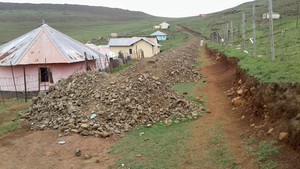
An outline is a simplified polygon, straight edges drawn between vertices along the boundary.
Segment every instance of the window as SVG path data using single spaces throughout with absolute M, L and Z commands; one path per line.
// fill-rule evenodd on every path
M 131 48 L 130 50 L 129 48 L 129 54 L 132 54 L 133 53 Z
M 41 67 L 40 69 L 39 67 L 40 78 L 40 82 L 48 82 L 53 83 L 52 73 L 50 69 L 50 68 L 45 67 Z

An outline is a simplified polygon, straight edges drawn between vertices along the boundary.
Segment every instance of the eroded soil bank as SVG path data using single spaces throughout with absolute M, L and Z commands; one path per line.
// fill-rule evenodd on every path
M 250 126 L 249 135 L 255 135 L 263 139 L 275 140 L 282 143 L 284 149 L 293 153 L 297 153 L 290 160 L 297 159 L 299 158 L 300 142 L 300 84 L 296 83 L 295 84 L 279 83 L 263 83 L 253 77 L 247 75 L 245 71 L 240 68 L 237 64 L 237 60 L 230 58 L 228 58 L 224 55 L 216 51 L 211 50 L 207 47 L 207 51 L 211 57 L 222 62 L 222 63 L 231 65 L 236 67 L 236 71 L 234 86 L 232 89 L 226 92 L 227 96 L 232 99 L 232 103 L 235 107 L 235 111 L 241 113 L 241 118 Z

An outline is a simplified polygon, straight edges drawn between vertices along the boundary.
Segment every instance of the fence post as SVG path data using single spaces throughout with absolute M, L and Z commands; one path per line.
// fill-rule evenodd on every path
M 23 66 L 24 82 L 24 87 L 25 91 L 24 89 L 25 93 L 25 102 L 27 102 L 27 88 L 26 79 L 26 75 L 25 66 Z
M 234 37 L 233 39 L 234 35 L 234 34 L 233 30 L 234 32 L 233 27 L 233 21 L 231 20 L 230 26 L 231 26 L 230 30 L 231 34 L 230 40 L 231 38 L 231 43 L 233 46 L 234 41 Z
M 1 88 L 1 84 L 0 86 L 0 89 L 2 101 L 5 108 L 6 108 L 5 100 L 4 99 L 3 92 Z
M 275 58 L 275 54 L 274 41 L 273 24 L 273 13 L 272 0 L 269 0 L 269 20 L 270 36 L 270 41 L 271 45 L 270 43 L 271 53 L 271 57 L 274 62 Z
M 253 55 L 256 56 L 256 24 L 255 21 L 256 23 L 255 15 L 256 13 L 255 8 L 255 4 L 253 4 L 253 16 L 252 20 L 253 28 Z
M 18 96 L 16 84 L 15 80 L 15 76 L 14 75 L 12 63 L 10 62 L 11 67 L 10 65 L 11 69 L 13 80 L 15 91 L 16 97 L 18 101 Z
M 245 13 L 242 13 L 242 49 L 244 52 L 245 48 Z

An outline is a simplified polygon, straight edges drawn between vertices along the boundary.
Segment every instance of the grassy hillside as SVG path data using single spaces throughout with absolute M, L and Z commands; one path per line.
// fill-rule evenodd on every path
M 273 11 L 281 14 L 281 19 L 277 20 L 274 20 L 275 46 L 276 60 L 275 62 L 271 61 L 269 35 L 268 20 L 262 20 L 262 14 L 268 11 L 268 0 L 257 0 L 254 2 L 249 2 L 231 9 L 216 13 L 211 14 L 204 17 L 194 17 L 177 20 L 188 27 L 201 33 L 205 36 L 209 38 L 214 29 L 219 28 L 220 35 L 223 39 L 225 37 L 224 33 L 225 25 L 231 21 L 233 21 L 234 31 L 233 45 L 230 47 L 226 47 L 209 43 L 210 47 L 221 51 L 231 57 L 238 57 L 241 61 L 239 64 L 250 74 L 265 82 L 300 82 L 300 47 L 300 20 L 297 28 L 296 26 L 298 11 L 298 1 L 294 0 L 273 0 Z M 256 20 L 257 56 L 253 57 L 252 55 L 252 45 L 249 39 L 252 37 L 252 6 L 255 2 L 256 10 Z M 236 49 L 241 43 L 241 27 L 242 13 L 244 12 L 246 16 L 246 50 L 249 51 L 249 55 L 240 50 Z M 219 23 L 225 23 L 224 25 L 216 25 Z
M 32 4 L 0 3 L 0 44 L 7 42 L 41 25 L 43 18 L 47 24 L 56 29 L 82 42 L 86 42 L 94 38 L 103 37 L 108 37 L 110 33 L 115 32 L 123 35 L 130 34 L 130 32 L 136 32 L 146 30 L 152 31 L 152 26 L 170 19 L 166 18 L 162 18 L 151 16 L 141 12 L 137 12 L 114 8 L 98 7 L 74 5 Z

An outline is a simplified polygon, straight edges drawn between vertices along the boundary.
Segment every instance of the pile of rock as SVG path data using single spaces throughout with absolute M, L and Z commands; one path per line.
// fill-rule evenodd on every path
M 168 52 L 163 52 L 156 56 L 139 62 L 134 65 L 127 71 L 120 75 L 127 76 L 135 72 L 152 74 L 161 78 L 167 83 L 171 84 L 185 82 L 192 82 L 197 81 L 201 79 L 200 68 L 197 66 L 200 64 L 198 60 L 199 54 L 199 46 L 194 43 L 189 43 L 188 45 L 181 47 L 175 49 Z
M 116 76 L 98 72 L 88 72 L 71 76 L 50 87 L 48 92 L 44 94 L 32 99 L 33 104 L 30 107 L 28 112 L 23 116 L 33 129 L 58 129 L 63 133 L 78 133 L 85 136 L 93 135 L 94 136 L 108 137 L 112 134 L 120 134 L 141 125 L 150 125 L 157 122 L 174 123 L 178 123 L 180 120 L 198 118 L 196 117 L 203 112 L 198 112 L 197 106 L 186 99 L 186 97 L 177 95 L 170 85 L 176 82 L 189 82 L 197 80 L 201 78 L 200 74 L 195 66 L 198 55 L 198 50 L 197 46 L 189 45 L 189 46 L 156 56 L 150 59 L 146 59 L 138 62 L 131 68 L 124 72 Z

